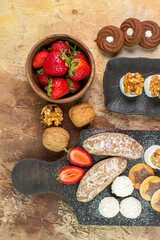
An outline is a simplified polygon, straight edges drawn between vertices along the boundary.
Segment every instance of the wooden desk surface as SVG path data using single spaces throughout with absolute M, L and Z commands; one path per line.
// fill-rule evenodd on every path
M 121 22 L 127 18 L 131 17 L 135 17 L 141 20 L 152 20 L 160 24 L 160 0 L 87 0 L 79 0 L 75 1 L 67 0 L 18 0 L 12 1 L 0 0 L 0 49 L 1 53 L 0 64 L 0 88 L 1 92 L 0 97 L 0 134 L 1 138 L 0 145 L 0 203 L 0 240 L 26 240 L 30 239 L 47 240 L 53 239 L 62 240 L 111 240 L 119 239 L 132 240 L 136 239 L 141 240 L 156 240 L 160 239 L 160 227 L 138 227 L 82 226 L 78 225 L 76 218 L 72 209 L 63 199 L 53 194 L 42 194 L 34 196 L 24 196 L 18 193 L 12 188 L 11 179 L 11 172 L 15 164 L 23 158 L 30 157 L 39 158 L 46 161 L 53 161 L 63 156 L 63 153 L 57 154 L 50 152 L 43 147 L 41 141 L 41 136 L 45 128 L 40 122 L 40 112 L 42 108 L 46 103 L 33 92 L 28 83 L 25 74 L 25 63 L 28 52 L 37 41 L 45 36 L 56 33 L 66 33 L 74 36 L 82 40 L 90 49 L 93 54 L 96 64 L 96 75 L 93 83 L 87 94 L 80 100 L 83 102 L 89 102 L 94 106 L 96 114 L 95 121 L 88 127 L 102 129 L 135 129 L 160 130 L 160 118 L 153 118 L 142 116 L 128 116 L 109 112 L 105 109 L 104 105 L 102 81 L 104 69 L 109 58 L 100 52 L 96 45 L 95 41 L 97 32 L 104 26 L 109 25 L 113 25 L 120 26 Z M 138 46 L 129 50 L 124 48 L 117 56 L 133 57 L 137 57 L 141 56 L 155 58 L 160 56 L 160 46 L 155 49 L 146 51 Z M 62 125 L 71 133 L 71 139 L 70 146 L 74 146 L 81 129 L 76 129 L 68 119 L 68 110 L 72 104 L 62 105 L 65 115 L 65 119 Z

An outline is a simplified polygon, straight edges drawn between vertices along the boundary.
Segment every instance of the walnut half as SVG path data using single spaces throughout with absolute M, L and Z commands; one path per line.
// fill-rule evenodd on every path
M 53 124 L 55 125 L 53 126 L 57 126 L 61 125 L 61 123 L 63 119 L 63 113 L 61 109 L 56 105 L 55 104 L 51 104 L 46 106 L 42 109 L 41 113 L 41 117 L 45 125 L 49 127 L 50 126 Z

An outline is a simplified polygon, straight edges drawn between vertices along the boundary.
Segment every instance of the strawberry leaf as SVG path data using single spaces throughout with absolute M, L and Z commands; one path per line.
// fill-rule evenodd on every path
M 52 86 L 53 88 L 54 84 L 52 84 L 52 79 L 50 79 L 49 82 L 48 86 L 45 87 L 46 92 L 47 90 L 47 94 L 50 98 L 51 96 Z
M 37 69 L 37 74 L 43 74 L 43 69 L 39 69 L 38 71 Z

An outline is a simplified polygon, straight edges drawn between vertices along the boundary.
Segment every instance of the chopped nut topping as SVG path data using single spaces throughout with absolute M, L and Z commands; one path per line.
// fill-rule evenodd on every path
M 54 123 L 55 126 L 57 126 L 61 125 L 61 123 L 63 119 L 63 113 L 61 109 L 56 105 L 51 105 L 53 104 L 49 105 L 48 105 L 43 108 L 41 112 L 42 117 L 44 124 L 48 126 L 48 127 L 52 125 Z
M 151 157 L 151 161 L 153 165 L 159 168 L 160 168 L 160 149 L 156 149 L 156 150 Z
M 157 75 L 153 75 L 150 82 L 150 88 L 149 89 L 151 92 L 152 97 L 156 97 L 158 94 L 158 98 L 160 98 L 160 79 Z
M 127 73 L 124 77 L 123 83 L 124 87 L 124 93 L 126 94 L 130 94 L 135 93 L 133 94 L 139 95 L 141 94 L 143 90 L 142 89 L 144 85 L 144 78 L 141 77 L 141 73 L 140 75 L 138 72 L 134 73 L 134 75 L 130 74 L 132 73 Z

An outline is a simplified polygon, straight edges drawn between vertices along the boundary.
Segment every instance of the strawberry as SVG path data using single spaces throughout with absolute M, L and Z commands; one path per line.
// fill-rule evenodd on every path
M 54 52 L 50 52 L 46 58 L 43 65 L 43 69 L 44 73 L 48 74 L 49 75 L 57 76 L 61 76 L 65 74 L 68 71 L 68 67 L 66 62 L 65 61 L 65 57 L 67 60 L 67 58 L 64 53 L 60 53 L 59 51 L 52 51 Z
M 73 59 L 70 64 L 70 68 L 68 72 L 69 73 L 69 77 L 73 80 L 77 81 L 81 80 L 86 77 L 86 76 L 90 74 L 91 70 L 91 69 L 88 63 L 83 59 Z
M 51 76 L 44 73 L 43 74 L 43 70 L 41 69 L 37 71 L 38 75 L 37 73 L 37 78 L 40 83 L 43 87 L 46 87 L 48 85 L 49 81 L 51 78 Z
M 55 79 L 51 79 L 47 87 L 45 87 L 46 92 L 47 90 L 47 95 L 52 98 L 55 99 L 62 97 L 65 95 L 69 92 L 69 87 L 68 83 L 65 79 L 61 78 L 53 78 Z
M 57 179 L 61 182 L 65 184 L 69 185 L 73 184 L 77 182 L 82 178 L 85 173 L 85 171 L 81 168 L 73 166 L 68 166 L 63 168 L 62 168 L 58 174 L 58 178 Z
M 49 53 L 47 52 L 49 51 L 44 50 L 39 52 L 35 55 L 35 56 L 33 60 L 32 65 L 34 68 L 41 68 L 42 67 L 45 60 Z
M 59 51 L 60 53 L 60 49 L 64 52 L 65 49 L 65 53 L 67 56 L 69 52 L 69 48 L 67 44 L 62 41 L 58 41 L 54 43 L 53 43 L 50 49 L 50 52 L 55 51 Z
M 69 85 L 69 92 L 74 93 L 76 93 L 81 87 L 81 83 L 79 81 L 75 81 L 70 79 L 67 79 L 67 81 Z
M 87 61 L 87 59 L 85 55 L 81 52 L 77 52 L 79 51 L 75 52 L 74 54 L 70 59 L 72 60 L 78 58 L 85 59 L 83 60 Z
M 77 148 L 74 148 L 70 150 L 67 150 L 65 147 L 64 149 L 68 154 L 68 156 L 70 163 L 75 164 L 73 165 L 84 167 L 93 165 L 92 164 L 92 159 L 90 155 L 83 149 L 79 147 L 75 147 Z

